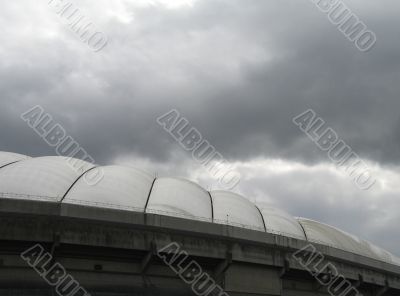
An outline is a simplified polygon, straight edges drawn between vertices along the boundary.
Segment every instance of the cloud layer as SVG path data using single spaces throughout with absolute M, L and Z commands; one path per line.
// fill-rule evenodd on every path
M 398 11 L 400 4 L 394 0 L 372 1 L 350 0 L 345 2 L 377 34 L 378 44 L 368 53 L 361 53 L 328 20 L 310 1 L 206 0 L 146 1 L 80 1 L 74 3 L 109 39 L 108 45 L 100 52 L 94 53 L 73 33 L 43 0 L 38 3 L 23 0 L 4 3 L 0 15 L 0 24 L 3 28 L 0 49 L 0 91 L 1 97 L 0 122 L 1 149 L 35 156 L 55 153 L 20 118 L 20 114 L 40 103 L 100 164 L 116 162 L 146 167 L 167 174 L 186 176 L 201 182 L 205 187 L 216 186 L 204 170 L 193 162 L 156 122 L 156 118 L 173 108 L 178 109 L 244 176 L 237 190 L 249 198 L 268 200 L 298 216 L 305 216 L 327 222 L 364 237 L 400 255 L 399 231 L 394 227 L 400 223 L 399 196 L 400 124 L 399 112 L 400 48 Z M 329 163 L 329 159 L 292 122 L 292 118 L 310 108 L 314 109 L 374 170 L 379 182 L 372 191 L 361 191 Z

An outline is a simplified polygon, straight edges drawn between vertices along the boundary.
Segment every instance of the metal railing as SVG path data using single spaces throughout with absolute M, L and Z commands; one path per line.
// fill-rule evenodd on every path
M 94 201 L 81 200 L 68 198 L 62 201 L 62 203 L 68 203 L 91 207 L 95 207 L 106 208 L 129 211 L 145 213 L 146 214 L 153 214 L 163 216 L 170 216 L 179 218 L 199 221 L 224 225 L 246 229 L 262 232 L 265 232 L 277 235 L 304 240 L 304 237 L 298 236 L 292 233 L 286 233 L 286 232 L 268 228 L 261 227 L 229 220 L 229 216 L 225 219 L 213 219 L 209 217 L 198 216 L 193 214 L 155 209 L 139 207 L 135 207 L 118 204 Z M 0 192 L 0 198 L 9 199 L 31 200 L 44 201 L 59 203 L 63 196 L 47 196 L 39 195 L 21 194 L 5 192 Z

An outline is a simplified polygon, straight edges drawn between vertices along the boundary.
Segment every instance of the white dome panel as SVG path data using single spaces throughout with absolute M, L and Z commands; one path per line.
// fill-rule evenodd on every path
M 258 204 L 258 208 L 259 208 L 263 216 L 267 232 L 274 233 L 295 238 L 299 239 L 306 240 L 304 232 L 300 224 L 296 219 L 286 212 L 268 205 Z
M 187 180 L 175 178 L 158 178 L 154 183 L 146 211 L 148 213 L 152 213 L 164 215 L 202 220 L 210 222 L 212 221 L 212 215 L 211 200 L 208 192 L 198 185 Z
M 231 192 L 223 191 L 213 191 L 209 194 L 211 194 L 213 202 L 214 216 L 214 223 L 224 224 L 248 228 L 265 232 L 264 223 L 260 212 L 254 204 L 244 197 L 240 195 Z
M 370 251 L 364 246 L 360 243 L 358 238 L 356 238 L 349 234 L 336 228 L 322 223 L 307 219 L 302 218 L 298 218 L 306 233 L 308 240 L 309 241 L 323 244 L 350 252 L 366 256 L 370 256 Z
M 0 187 L 1 197 L 6 198 L 27 199 L 31 199 L 57 202 L 61 200 L 71 186 L 84 172 L 94 166 L 84 161 L 62 157 L 58 157 L 45 157 L 33 158 L 19 162 L 14 163 L 0 169 Z
M 393 255 L 392 256 L 392 260 L 393 264 L 400 266 L 400 258 Z
M 114 166 L 103 166 L 95 169 L 102 172 L 103 176 L 100 181 L 93 185 L 89 185 L 84 178 L 87 173 L 73 186 L 64 199 L 62 203 L 70 203 L 94 206 L 144 212 L 146 204 L 154 179 L 152 176 L 144 172 L 130 167 Z
M 375 256 L 374 257 L 379 260 L 390 263 L 392 263 L 393 260 L 392 260 L 394 256 L 387 251 L 369 242 L 366 242 L 370 247 Z
M 20 154 L 8 152 L 0 152 L 0 168 L 12 163 L 30 158 L 30 157 Z

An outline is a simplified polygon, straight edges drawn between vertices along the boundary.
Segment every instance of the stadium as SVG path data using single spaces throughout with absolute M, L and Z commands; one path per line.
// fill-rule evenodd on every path
M 100 166 L 104 176 L 95 184 L 86 183 L 85 176 L 96 166 L 76 160 L 86 169 L 80 171 L 73 168 L 68 158 L 55 156 L 33 158 L 15 153 L 0 152 L 0 295 L 56 295 L 56 291 L 34 269 L 21 259 L 21 253 L 39 243 L 52 257 L 52 262 L 59 262 L 80 285 L 92 295 L 114 296 L 143 295 L 195 295 L 190 286 L 180 279 L 178 275 L 157 256 L 157 251 L 171 243 L 176 243 L 212 277 L 229 295 L 238 296 L 284 295 L 289 296 L 351 295 L 348 287 L 338 288 L 333 292 L 296 260 L 294 255 L 311 244 L 322 256 L 321 264 L 331 263 L 356 292 L 366 296 L 400 295 L 400 259 L 379 247 L 359 238 L 328 225 L 304 218 L 295 218 L 283 211 L 263 204 L 255 204 L 235 193 L 224 191 L 208 191 L 190 181 L 177 178 L 158 178 L 138 169 L 121 166 Z M 332 276 L 332 270 L 327 269 L 319 275 L 327 283 Z M 70 291 L 64 295 L 79 295 L 78 291 Z

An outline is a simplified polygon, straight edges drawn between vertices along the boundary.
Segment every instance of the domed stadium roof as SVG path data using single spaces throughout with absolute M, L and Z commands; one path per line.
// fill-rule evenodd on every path
M 366 241 L 331 226 L 311 220 L 302 218 L 295 218 L 283 211 L 266 205 L 253 203 L 241 195 L 225 191 L 214 191 L 208 192 L 197 184 L 187 180 L 178 178 L 158 178 L 140 170 L 122 166 L 108 166 L 98 167 L 102 172 L 102 178 L 94 184 L 89 184 L 85 178 L 95 166 L 83 161 L 58 156 L 32 158 L 18 154 L 6 152 L 0 152 L 0 198 L 44 201 L 65 204 L 76 204 L 91 207 L 107 208 L 128 211 L 156 214 L 228 225 L 270 233 L 321 244 L 391 264 L 400 265 L 400 259 L 386 251 Z

